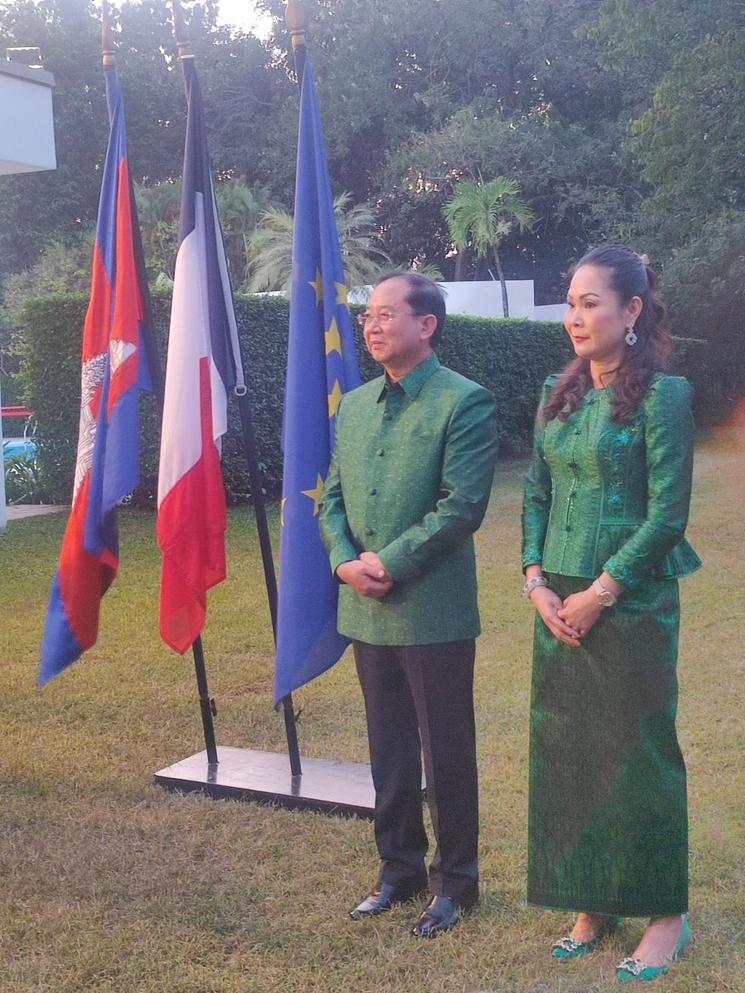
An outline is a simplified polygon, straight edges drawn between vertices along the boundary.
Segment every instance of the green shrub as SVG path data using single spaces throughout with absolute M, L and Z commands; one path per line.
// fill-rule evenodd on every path
M 29 459 L 18 456 L 13 456 L 4 460 L 4 471 L 6 502 L 10 505 L 28 503 L 40 503 L 45 495 L 40 487 L 38 465 L 36 459 Z
M 524 451 L 530 443 L 535 407 L 541 383 L 547 374 L 562 367 L 569 356 L 569 348 L 560 324 L 519 319 L 494 320 L 449 315 L 439 355 L 445 364 L 491 389 L 496 396 L 502 455 Z M 38 299 L 27 304 L 22 316 L 24 345 L 22 373 L 27 401 L 37 415 L 41 484 L 52 500 L 68 500 L 71 492 L 78 430 L 81 331 L 87 300 L 81 295 Z M 267 494 L 275 498 L 281 490 L 282 459 L 280 445 L 289 307 L 284 297 L 236 297 L 236 314 L 244 355 L 258 454 Z M 157 490 L 158 432 L 157 406 L 152 397 L 143 396 L 141 425 L 142 481 L 133 498 L 138 505 L 154 504 Z M 237 409 L 232 398 L 231 426 L 223 445 L 223 472 L 229 501 L 235 503 L 250 500 L 250 485 L 245 464 Z M 158 293 L 152 300 L 158 345 L 163 361 L 169 317 L 170 296 Z M 358 333 L 357 344 L 363 380 L 378 374 L 379 369 L 363 349 Z
M 22 370 L 26 400 L 36 413 L 40 471 L 45 491 L 58 500 L 69 500 L 72 489 L 79 420 L 81 332 L 88 298 L 80 294 L 29 301 L 22 312 L 23 359 Z M 247 382 L 249 387 L 259 463 L 264 474 L 266 492 L 273 497 L 281 489 L 281 459 L 279 444 L 289 304 L 283 298 L 237 297 L 236 312 L 243 347 Z M 154 505 L 157 493 L 157 472 L 159 437 L 159 420 L 157 404 L 152 396 L 143 393 L 141 401 L 141 482 L 132 501 L 139 505 Z M 231 427 L 223 444 L 223 471 L 229 501 L 236 503 L 250 498 L 250 489 L 235 398 L 231 398 Z M 153 314 L 157 343 L 164 368 L 171 295 L 158 294 L 153 297 Z
M 724 417 L 745 390 L 745 227 L 745 211 L 730 217 L 716 217 L 702 227 L 698 236 L 673 254 L 663 273 L 664 298 L 669 302 L 673 328 L 679 333 L 706 340 L 697 347 L 695 361 L 686 362 L 697 400 L 699 420 L 711 423 Z

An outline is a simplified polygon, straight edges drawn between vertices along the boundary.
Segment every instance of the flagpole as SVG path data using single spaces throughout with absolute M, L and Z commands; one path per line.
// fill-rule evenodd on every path
M 104 68 L 116 66 L 116 58 L 109 16 L 109 11 L 108 0 L 103 0 L 102 7 L 102 64 Z
M 216 766 L 218 762 L 213 718 L 216 714 L 215 702 L 209 695 L 203 649 L 200 636 L 192 646 L 206 749 L 209 765 Z M 145 340 L 145 353 L 150 373 L 150 377 L 159 412 L 162 420 L 164 400 L 164 385 L 161 365 L 154 340 L 148 335 Z M 116 68 L 116 49 L 113 39 L 109 14 L 108 0 L 102 0 L 102 64 L 104 68 Z M 138 277 L 141 286 L 147 287 L 147 279 L 139 223 L 134 223 L 133 234 Z M 150 299 L 146 292 L 143 296 L 144 320 L 149 327 L 153 327 Z M 131 176 L 129 193 L 132 210 L 132 216 L 136 218 L 136 205 Z
M 285 13 L 285 19 L 290 35 L 294 58 L 298 87 L 301 91 L 306 57 L 306 47 L 305 34 L 308 18 L 307 13 L 301 3 L 296 0 L 287 0 L 287 5 Z
M 143 343 L 153 391 L 161 417 L 163 412 L 164 388 L 162 369 L 153 335 L 147 335 Z M 110 21 L 108 0 L 102 0 L 102 68 L 116 68 L 116 50 Z M 135 223 L 132 227 L 139 284 L 145 288 L 148 284 L 147 275 L 144 263 L 144 254 L 139 223 Z M 144 319 L 146 325 L 151 328 L 154 326 L 149 293 L 145 293 L 143 301 Z M 130 175 L 130 200 L 133 219 L 137 217 L 136 203 L 132 181 Z
M 277 619 L 277 584 L 263 490 L 263 482 L 256 449 L 252 415 L 246 389 L 235 387 L 235 393 L 241 422 L 245 456 L 251 487 L 273 635 L 276 645 Z M 296 717 L 291 693 L 281 700 L 292 776 L 302 776 L 302 770 L 296 726 Z M 201 641 L 198 637 L 199 646 L 194 649 L 205 733 L 209 756 L 208 725 L 211 730 L 212 747 L 217 761 L 212 720 L 215 702 L 208 699 L 206 673 Z M 179 0 L 172 0 L 174 31 L 179 57 L 183 68 L 185 59 L 193 59 L 187 27 Z M 239 358 L 242 364 L 242 354 L 239 341 Z

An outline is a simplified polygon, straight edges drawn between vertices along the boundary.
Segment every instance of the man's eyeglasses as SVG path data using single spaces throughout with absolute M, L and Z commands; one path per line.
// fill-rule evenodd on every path
M 377 313 L 364 312 L 356 316 L 356 320 L 359 326 L 364 329 L 366 327 L 376 322 L 385 329 L 397 316 L 424 316 L 411 312 L 395 312 L 384 310 Z

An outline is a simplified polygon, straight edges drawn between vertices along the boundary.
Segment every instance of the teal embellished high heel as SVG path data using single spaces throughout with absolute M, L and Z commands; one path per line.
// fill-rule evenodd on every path
M 623 982 L 638 980 L 643 981 L 650 981 L 668 972 L 670 962 L 675 962 L 685 947 L 691 940 L 692 936 L 688 920 L 684 917 L 680 935 L 674 951 L 668 961 L 658 966 L 649 965 L 638 959 L 632 958 L 626 958 L 617 966 L 617 975 L 619 980 Z
M 621 921 L 621 917 L 609 917 L 604 929 L 594 938 L 586 942 L 579 942 L 569 936 L 562 937 L 556 941 L 552 947 L 551 956 L 560 960 L 566 960 L 580 957 L 594 950 L 602 940 L 613 932 Z

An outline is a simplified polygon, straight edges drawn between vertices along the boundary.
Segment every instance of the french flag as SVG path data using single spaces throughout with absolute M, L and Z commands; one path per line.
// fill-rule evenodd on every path
M 177 652 L 184 653 L 200 634 L 206 620 L 206 591 L 226 577 L 225 551 L 226 505 L 220 463 L 221 439 L 227 428 L 227 396 L 230 389 L 245 390 L 232 295 L 210 170 L 200 89 L 192 57 L 182 58 L 188 103 L 179 240 L 174 279 L 161 440 L 158 497 L 158 541 L 163 555 L 160 602 L 160 631 L 162 639 Z
M 147 355 L 153 354 L 148 298 L 128 164 L 126 129 L 122 96 L 115 67 L 104 68 L 110 124 L 110 133 L 103 174 L 93 258 L 91 294 L 83 329 L 80 425 L 71 512 L 64 536 L 58 569 L 53 581 L 42 644 L 39 679 L 41 685 L 66 668 L 97 641 L 100 601 L 117 574 L 119 564 L 117 506 L 137 486 L 139 474 L 138 389 L 153 389 Z

